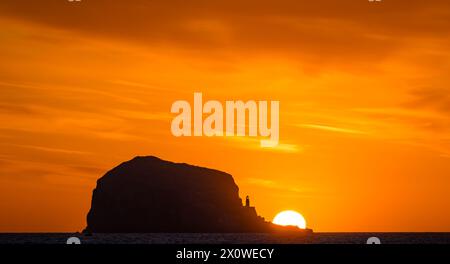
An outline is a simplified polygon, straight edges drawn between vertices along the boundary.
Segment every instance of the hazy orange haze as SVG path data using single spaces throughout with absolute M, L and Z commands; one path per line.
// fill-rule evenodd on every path
M 318 231 L 450 231 L 450 1 L 383 1 L 377 4 L 361 0 L 323 1 L 113 1 L 102 0 L 73 3 L 62 0 L 1 0 L 0 9 L 0 232 L 77 231 L 83 229 L 95 181 L 113 167 L 138 155 L 154 155 L 165 159 L 215 168 L 232 174 L 240 188 L 241 197 L 248 194 L 260 214 L 270 220 L 281 210 L 290 209 L 303 213 L 309 226 Z M 280 100 L 280 145 L 272 149 L 262 149 L 255 138 L 172 137 L 170 106 L 176 100 L 192 100 L 195 91 L 202 92 L 205 100 Z

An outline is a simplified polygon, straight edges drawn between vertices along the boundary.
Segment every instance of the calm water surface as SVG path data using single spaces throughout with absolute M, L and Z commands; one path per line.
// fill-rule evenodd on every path
M 65 244 L 68 238 L 74 236 L 79 237 L 83 244 L 359 244 L 366 243 L 368 238 L 374 236 L 379 238 L 383 244 L 450 244 L 450 233 L 315 233 L 308 236 L 288 234 L 272 234 L 258 233 L 236 234 L 175 234 L 94 234 L 91 236 L 85 236 L 80 234 L 66 233 L 42 233 L 24 234 L 0 234 L 0 244 Z

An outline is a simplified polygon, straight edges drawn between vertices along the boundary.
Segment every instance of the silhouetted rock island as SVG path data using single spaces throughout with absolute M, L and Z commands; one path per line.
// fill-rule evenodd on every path
M 250 206 L 248 198 L 244 207 L 238 193 L 238 187 L 231 175 L 220 171 L 181 163 L 176 163 L 165 161 L 152 156 L 138 157 L 121 164 L 108 172 L 97 181 L 97 185 L 93 192 L 91 208 L 87 216 L 87 226 L 84 232 L 91 233 L 184 233 L 261 232 L 292 230 L 308 234 L 311 230 L 303 230 L 292 227 L 280 227 L 266 221 L 261 217 L 257 215 L 255 208 Z

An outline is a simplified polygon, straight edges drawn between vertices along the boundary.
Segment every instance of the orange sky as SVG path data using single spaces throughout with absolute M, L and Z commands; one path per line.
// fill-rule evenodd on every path
M 232 174 L 240 188 L 241 197 L 249 194 L 259 213 L 270 220 L 283 209 L 296 210 L 304 215 L 310 227 L 317 231 L 450 231 L 450 42 L 450 3 L 446 1 L 384 1 L 376 3 L 360 0 L 324 1 L 172 1 L 132 1 L 84 0 L 80 3 L 57 0 L 1 0 L 0 8 L 0 232 L 77 231 L 83 229 L 95 181 L 111 168 L 138 155 L 155 155 L 164 159 L 215 168 Z M 280 100 L 280 145 L 273 149 L 262 149 L 256 138 L 174 138 L 170 130 L 170 106 L 176 100 L 192 100 L 194 91 L 202 92 L 205 100 Z

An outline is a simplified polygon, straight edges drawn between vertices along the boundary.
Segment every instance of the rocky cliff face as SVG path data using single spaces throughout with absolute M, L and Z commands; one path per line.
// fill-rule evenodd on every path
M 238 188 L 231 175 L 215 170 L 188 165 L 164 161 L 155 157 L 137 157 L 129 161 L 125 162 L 108 172 L 97 181 L 97 185 L 93 193 L 91 208 L 87 217 L 87 232 L 108 233 L 181 232 L 267 232 L 273 225 L 265 221 L 257 215 L 253 207 L 244 207 L 238 193 Z

